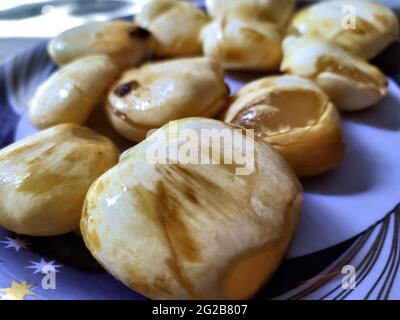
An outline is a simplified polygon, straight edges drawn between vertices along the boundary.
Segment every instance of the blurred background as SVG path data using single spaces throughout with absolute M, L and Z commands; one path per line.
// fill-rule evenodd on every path
M 132 15 L 139 11 L 147 0 L 0 0 L 0 63 L 16 54 L 33 46 L 47 38 L 52 37 L 65 30 L 83 23 L 88 20 L 103 20 Z M 377 0 L 391 7 L 400 12 L 400 0 Z M 201 5 L 204 0 L 192 0 L 191 2 Z M 306 0 L 302 2 L 312 2 L 312 0 Z

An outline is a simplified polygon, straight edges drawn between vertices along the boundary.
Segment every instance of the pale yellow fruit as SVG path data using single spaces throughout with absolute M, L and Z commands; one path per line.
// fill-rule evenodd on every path
M 95 55 L 79 59 L 67 65 L 51 75 L 37 90 L 29 103 L 29 118 L 32 124 L 40 128 L 46 128 L 57 124 L 66 123 L 84 124 L 95 107 L 104 99 L 109 88 L 118 76 L 118 69 L 107 56 L 101 55 Z
M 146 30 L 133 25 L 131 21 L 115 20 L 113 21 L 92 21 L 61 33 L 50 41 L 48 47 L 48 51 L 53 60 L 59 65 L 63 65 L 71 62 L 77 59 L 90 55 L 102 54 L 107 55 L 111 58 L 116 65 L 122 68 L 133 67 L 142 61 L 148 50 L 148 41 L 150 37 L 150 33 Z
M 316 85 L 309 81 L 295 76 L 282 76 L 280 77 L 266 77 L 250 83 L 238 91 L 226 113 L 224 120 L 237 126 L 254 130 L 256 136 L 267 142 L 284 157 L 299 177 L 311 176 L 323 173 L 338 166 L 342 160 L 345 149 L 339 116 L 334 106 L 327 97 Z
M 279 70 L 279 66 L 282 58 L 282 51 L 281 46 L 284 32 L 282 28 L 271 23 L 252 19 L 242 18 L 240 16 L 232 14 L 225 14 L 213 20 L 210 24 L 203 28 L 201 35 L 203 43 L 203 49 L 204 55 L 219 61 L 225 69 L 259 70 L 274 71 Z
M 356 111 L 373 105 L 380 101 L 387 93 L 388 82 L 384 74 L 376 67 L 328 42 L 320 38 L 305 36 L 300 37 L 288 36 L 283 42 L 284 57 L 281 66 L 281 71 L 307 78 L 312 80 L 321 87 L 339 109 L 343 111 Z
M 301 186 L 289 167 L 272 148 L 240 130 L 233 144 L 233 150 L 241 149 L 242 144 L 254 142 L 247 150 L 254 152 L 254 170 L 248 175 L 236 175 L 236 169 L 242 166 L 236 162 L 224 165 L 226 158 L 222 158 L 221 164 L 161 164 L 150 161 L 146 156 L 150 148 L 164 147 L 163 135 L 169 136 L 168 145 L 179 143 L 179 131 L 188 130 L 199 137 L 201 130 L 213 130 L 214 134 L 228 133 L 233 135 L 234 127 L 216 120 L 197 118 L 190 118 L 172 122 L 124 154 L 119 164 L 100 177 L 91 187 L 87 195 L 81 222 L 81 231 L 86 244 L 94 256 L 109 272 L 128 286 L 146 296 L 155 299 L 239 299 L 251 297 L 278 267 L 296 228 L 301 204 Z M 216 145 L 201 141 L 203 159 L 211 160 L 209 156 L 212 152 L 221 153 L 232 150 L 232 145 L 223 143 Z M 177 137 L 169 130 L 177 126 Z M 195 149 L 199 143 L 190 143 Z
M 134 141 L 140 141 L 144 139 L 149 131 L 160 127 L 172 120 L 194 116 L 211 117 L 218 113 L 228 101 L 229 89 L 224 81 L 223 71 L 220 65 L 213 60 L 206 58 L 185 58 L 144 65 L 140 68 L 132 69 L 125 72 L 109 92 L 107 104 L 107 111 L 114 128 L 122 135 Z
M 399 22 L 394 12 L 382 5 L 372 1 L 361 0 L 335 0 L 333 1 L 326 1 L 309 6 L 297 13 L 290 25 L 289 30 L 296 33 L 318 36 L 342 48 L 347 51 L 366 59 L 371 59 L 377 55 L 399 36 Z
M 84 199 L 88 189 L 95 179 L 118 162 L 118 151 L 115 145 L 108 139 L 87 128 L 72 124 L 63 124 L 41 131 L 0 150 L 0 221 L 0 225 L 16 233 L 37 236 L 47 236 L 63 234 L 77 229 L 81 215 Z
M 203 26 L 210 20 L 205 13 L 190 3 L 171 0 L 152 0 L 147 3 L 139 14 L 136 15 L 134 22 L 141 27 L 151 31 L 152 35 L 151 42 L 152 51 L 159 56 L 178 56 L 201 55 L 202 51 L 201 44 L 199 37 L 199 33 Z
M 220 16 L 228 12 L 233 12 L 247 18 L 267 21 L 281 25 L 285 25 L 286 24 L 294 9 L 295 4 L 295 0 L 206 0 L 206 7 L 209 14 L 214 17 Z

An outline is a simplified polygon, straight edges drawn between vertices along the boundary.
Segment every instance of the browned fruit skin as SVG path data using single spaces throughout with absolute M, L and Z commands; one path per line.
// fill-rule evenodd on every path
M 357 111 L 365 108 L 374 106 L 387 95 L 388 82 L 386 76 L 376 67 L 361 58 L 349 53 L 327 41 L 318 37 L 305 35 L 300 37 L 292 36 L 287 36 L 283 42 L 283 50 L 284 54 L 281 66 L 281 71 L 289 74 L 306 78 L 314 82 L 324 91 L 339 110 L 344 111 Z
M 267 21 L 281 26 L 285 26 L 295 8 L 295 0 L 260 0 L 256 1 L 252 0 L 206 0 L 206 5 L 208 13 L 213 17 L 216 18 L 227 13 L 231 13 L 239 15 L 242 17 L 262 21 Z
M 79 26 L 65 31 L 58 35 L 49 42 L 48 49 L 49 54 L 58 65 L 65 65 L 87 56 L 94 55 L 107 55 L 115 65 L 123 69 L 133 67 L 142 62 L 148 50 L 148 44 L 151 36 L 148 31 L 135 25 L 131 22 L 122 20 L 114 20 L 112 21 L 93 21 L 85 23 Z
M 220 62 L 224 69 L 235 70 L 278 71 L 282 58 L 282 50 L 281 46 L 285 31 L 284 28 L 267 21 L 262 21 L 249 18 L 245 18 L 239 15 L 230 13 L 227 13 L 215 19 L 202 30 L 201 35 L 204 55 L 214 59 Z
M 36 91 L 34 95 L 29 102 L 29 119 L 32 124 L 41 129 L 64 123 L 73 123 L 81 125 L 85 123 L 97 105 L 101 103 L 105 97 L 108 90 L 117 77 L 119 73 L 118 69 L 109 57 L 104 55 L 92 55 L 77 60 L 65 66 L 51 75 Z
M 199 34 L 201 30 L 209 21 L 207 14 L 189 2 L 185 2 L 172 0 L 152 0 L 147 2 L 141 11 L 135 16 L 134 21 L 135 24 L 150 31 L 151 35 L 149 43 L 151 49 L 153 53 L 159 56 L 172 57 L 197 56 L 202 54 L 202 48 Z
M 35 236 L 46 236 L 57 235 L 76 230 L 79 224 L 84 199 L 87 191 L 96 178 L 114 165 L 118 160 L 119 153 L 116 146 L 108 139 L 87 128 L 72 124 L 65 124 L 46 129 L 19 141 L 5 148 L 0 151 L 0 193 L 2 200 L 0 204 L 0 225 L 17 233 Z
M 298 223 L 302 197 L 301 185 L 287 164 L 271 147 L 256 139 L 254 145 L 254 169 L 247 175 L 236 175 L 238 163 L 228 164 L 157 164 L 145 159 L 148 149 L 161 144 L 158 139 L 170 129 L 165 125 L 150 137 L 123 154 L 118 165 L 101 176 L 92 186 L 87 195 L 81 223 L 81 231 L 86 244 L 96 259 L 113 275 L 131 288 L 152 299 L 242 299 L 251 297 L 278 267 L 287 249 Z M 235 128 L 223 122 L 202 118 L 190 118 L 171 122 L 171 126 L 177 125 L 178 130 L 192 129 L 198 134 L 203 129 L 209 129 L 219 133 L 225 130 L 232 133 Z M 245 135 L 243 129 L 234 144 L 235 150 L 246 141 L 252 141 L 252 136 Z M 170 143 L 179 138 L 172 135 Z M 214 150 L 212 145 L 207 145 L 209 151 Z
M 399 23 L 396 14 L 389 8 L 374 1 L 364 1 L 356 0 L 350 1 L 336 0 L 317 3 L 306 7 L 298 12 L 293 18 L 289 26 L 289 32 L 298 34 L 315 36 L 327 41 L 341 48 L 350 53 L 358 56 L 364 59 L 369 60 L 375 57 L 384 50 L 387 46 L 398 38 L 399 34 Z M 346 13 L 343 11 L 350 5 L 347 9 Z

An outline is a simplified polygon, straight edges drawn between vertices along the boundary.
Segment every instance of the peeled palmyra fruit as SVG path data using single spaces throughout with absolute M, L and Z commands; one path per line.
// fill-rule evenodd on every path
M 295 76 L 283 76 L 279 77 L 266 77 L 250 83 L 237 92 L 225 115 L 224 120 L 234 125 L 255 131 L 255 135 L 267 142 L 285 158 L 299 177 L 310 176 L 323 173 L 336 167 L 342 160 L 345 149 L 339 116 L 334 106 L 326 95 L 312 82 Z
M 251 297 L 279 266 L 297 225 L 301 203 L 301 186 L 289 167 L 273 149 L 241 129 L 236 129 L 230 125 L 216 120 L 201 118 L 189 118 L 172 122 L 157 131 L 147 139 L 124 153 L 118 165 L 107 172 L 94 183 L 88 192 L 81 222 L 81 231 L 86 244 L 96 259 L 112 274 L 129 287 L 152 299 L 238 299 Z M 196 163 L 184 162 L 182 157 L 167 156 L 168 162 L 158 162 L 148 155 L 157 149 L 174 147 L 189 148 L 203 160 Z M 248 155 L 248 170 L 240 171 L 245 168 L 238 157 L 229 157 L 226 153 Z M 202 132 L 221 137 L 220 143 L 212 143 L 207 139 L 200 139 Z

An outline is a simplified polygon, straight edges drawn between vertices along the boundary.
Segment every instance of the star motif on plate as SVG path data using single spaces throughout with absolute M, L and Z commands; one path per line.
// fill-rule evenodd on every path
M 22 239 L 17 236 L 13 239 L 9 237 L 4 237 L 7 239 L 5 240 L 0 242 L 1 243 L 5 244 L 4 248 L 14 248 L 16 252 L 19 252 L 20 249 L 23 248 L 27 249 L 27 245 L 28 245 L 27 241 Z
M 55 272 L 61 272 L 56 268 L 60 268 L 63 266 L 61 265 L 57 265 L 54 260 L 48 262 L 42 258 L 41 258 L 39 262 L 29 261 L 33 264 L 32 265 L 25 267 L 27 268 L 34 269 L 33 274 L 40 273 L 47 273 L 47 271 L 51 270 Z
M 29 284 L 25 281 L 18 283 L 17 281 L 13 280 L 11 284 L 11 287 L 7 288 L 0 288 L 0 300 L 24 300 L 25 296 L 35 294 L 29 289 L 34 286 L 30 284 Z

